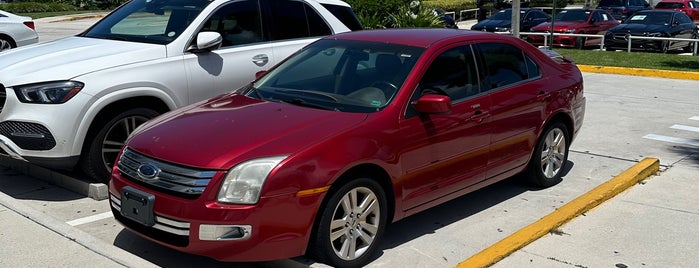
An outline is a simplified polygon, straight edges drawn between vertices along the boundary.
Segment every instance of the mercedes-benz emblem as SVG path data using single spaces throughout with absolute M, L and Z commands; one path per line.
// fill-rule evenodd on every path
M 141 165 L 140 165 L 137 170 L 138 176 L 143 179 L 150 180 L 155 179 L 159 174 L 161 170 L 154 164 L 152 163 L 146 163 Z

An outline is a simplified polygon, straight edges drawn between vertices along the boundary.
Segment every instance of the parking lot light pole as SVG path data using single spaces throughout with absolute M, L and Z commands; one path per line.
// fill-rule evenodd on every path
M 550 38 L 549 49 L 553 50 L 554 36 L 554 28 L 556 9 L 556 0 L 553 0 L 551 18 Z
M 513 36 L 519 38 L 520 36 L 520 8 L 521 10 L 520 0 L 513 0 L 512 3 L 511 25 L 511 32 Z

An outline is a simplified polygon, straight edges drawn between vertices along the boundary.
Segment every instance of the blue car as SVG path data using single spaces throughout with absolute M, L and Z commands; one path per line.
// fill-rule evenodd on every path
M 481 21 L 471 27 L 471 30 L 494 32 L 511 32 L 511 23 L 512 9 L 505 9 L 496 13 L 489 18 Z M 550 20 L 550 16 L 542 10 L 533 8 L 520 8 L 520 32 L 529 32 L 531 28 L 539 24 Z

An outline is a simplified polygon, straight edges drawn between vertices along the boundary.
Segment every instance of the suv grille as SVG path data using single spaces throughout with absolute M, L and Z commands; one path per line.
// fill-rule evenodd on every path
M 124 177 L 147 187 L 158 189 L 170 194 L 184 198 L 193 199 L 199 197 L 206 187 L 217 171 L 195 169 L 176 165 L 157 160 L 138 153 L 126 147 L 118 162 L 118 168 Z

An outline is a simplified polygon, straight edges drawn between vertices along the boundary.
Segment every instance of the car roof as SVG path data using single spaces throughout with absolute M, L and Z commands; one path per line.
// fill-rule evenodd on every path
M 378 42 L 419 47 L 425 48 L 437 42 L 448 39 L 453 39 L 466 36 L 470 39 L 481 39 L 485 38 L 493 40 L 507 38 L 497 34 L 484 32 L 458 29 L 434 28 L 414 28 L 410 29 L 402 28 L 396 28 L 392 29 L 369 30 L 348 32 L 326 37 L 323 39 L 338 40 L 352 40 L 359 41 Z

